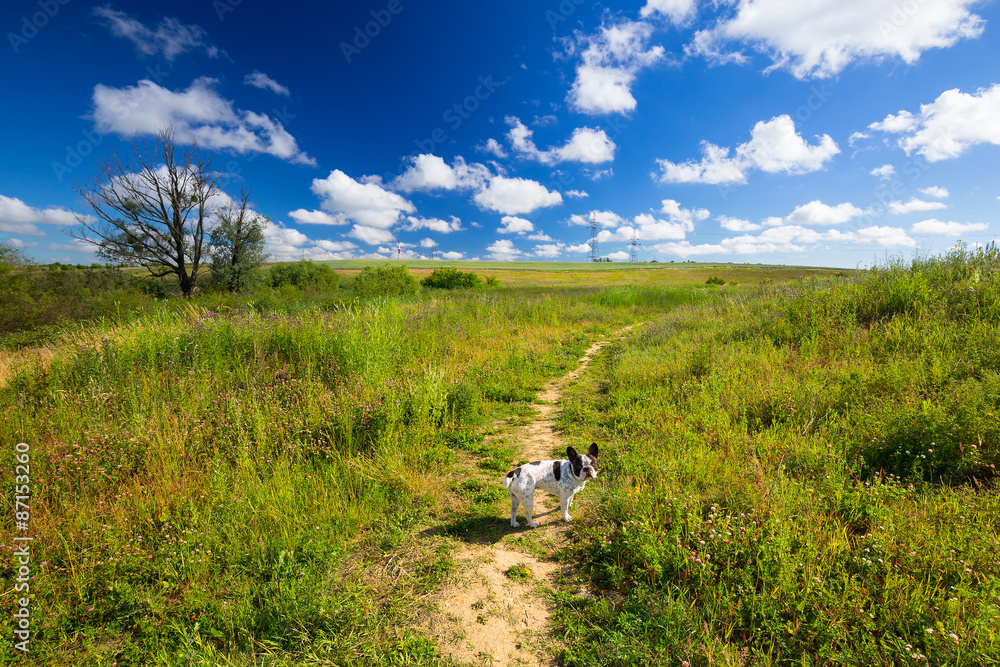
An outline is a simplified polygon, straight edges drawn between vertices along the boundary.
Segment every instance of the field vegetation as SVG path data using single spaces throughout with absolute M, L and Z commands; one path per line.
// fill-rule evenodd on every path
M 13 656 L 13 607 L 15 442 L 31 445 L 32 649 L 24 665 L 450 665 L 425 629 L 433 594 L 455 574 L 457 541 L 505 533 L 508 504 L 496 479 L 519 459 L 513 443 L 485 437 L 525 420 L 544 381 L 565 374 L 592 342 L 628 324 L 637 325 L 624 340 L 605 348 L 559 407 L 566 440 L 601 444 L 601 476 L 579 497 L 571 539 L 556 554 L 567 568 L 553 595 L 562 665 L 998 664 L 1000 499 L 993 481 L 1000 461 L 1000 296 L 998 251 L 993 247 L 887 265 L 858 275 L 819 270 L 713 265 L 516 270 L 507 264 L 487 267 L 493 285 L 453 289 L 422 288 L 417 280 L 446 265 L 271 268 L 245 293 L 206 290 L 182 300 L 125 272 L 120 287 L 80 299 L 102 304 L 7 329 L 0 352 L 0 486 L 6 509 L 2 517 L 2 655 Z M 0 281 L 29 281 L 40 304 L 52 269 L 18 265 Z

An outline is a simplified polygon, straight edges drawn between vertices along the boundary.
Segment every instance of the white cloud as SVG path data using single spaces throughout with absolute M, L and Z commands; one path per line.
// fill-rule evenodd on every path
M 512 261 L 520 257 L 523 253 L 515 247 L 511 241 L 507 239 L 500 239 L 487 247 L 488 255 L 496 261 Z
M 721 228 L 730 231 L 738 232 L 755 231 L 761 229 L 763 225 L 752 223 L 748 220 L 729 217 L 722 215 L 717 219 Z
M 245 76 L 244 83 L 258 88 L 270 90 L 276 94 L 284 96 L 290 96 L 290 90 L 285 86 L 280 84 L 266 74 L 257 70 Z
M 486 187 L 474 195 L 473 200 L 482 209 L 486 209 L 509 215 L 526 214 L 541 208 L 562 204 L 562 196 L 557 192 L 549 191 L 546 187 L 535 181 L 522 178 L 509 178 L 501 176 L 493 176 Z
M 889 164 L 885 164 L 870 171 L 870 175 L 877 176 L 882 180 L 890 180 L 895 173 L 895 169 L 893 165 Z
M 403 192 L 428 191 L 439 189 L 449 190 L 464 189 L 478 189 L 484 186 L 491 176 L 489 169 L 480 163 L 468 163 L 460 156 L 456 157 L 452 165 L 448 165 L 441 157 L 431 154 L 422 154 L 408 159 L 409 167 L 389 184 L 392 188 Z
M 908 155 L 915 151 L 931 162 L 957 157 L 970 147 L 980 144 L 1000 145 L 1000 83 L 986 89 L 980 89 L 973 95 L 954 89 L 943 92 L 934 102 L 922 105 L 918 114 L 903 110 L 869 126 L 873 130 L 905 135 L 898 140 L 898 144 Z
M 542 242 L 550 241 L 554 240 L 552 238 L 543 232 L 538 232 L 528 235 L 526 238 L 530 240 Z
M 442 259 L 449 260 L 460 260 L 464 258 L 464 253 L 459 252 L 455 251 L 449 251 L 441 254 Z
M 702 142 L 703 158 L 697 162 L 692 160 L 682 163 L 675 163 L 665 159 L 657 159 L 661 171 L 658 180 L 667 183 L 705 183 L 709 184 L 744 183 L 749 170 L 758 169 L 770 173 L 802 174 L 818 170 L 840 150 L 829 135 L 822 135 L 816 145 L 810 145 L 796 132 L 793 120 L 787 115 L 781 115 L 766 121 L 758 121 L 752 130 L 750 141 L 737 146 L 734 157 L 729 157 L 730 149 L 717 146 L 706 141 Z
M 388 229 L 357 224 L 352 229 L 347 235 L 369 245 L 377 245 L 390 243 L 396 239 L 395 235 Z
M 521 156 L 548 165 L 564 162 L 578 162 L 592 164 L 598 164 L 613 160 L 616 146 L 603 130 L 596 130 L 586 127 L 576 129 L 569 140 L 562 147 L 539 150 L 532 139 L 533 131 L 527 127 L 516 117 L 508 116 L 505 120 L 511 127 L 508 137 L 514 150 Z
M 883 226 L 873 226 L 860 229 L 857 231 L 855 239 L 857 243 L 881 246 L 916 246 L 916 242 L 910 237 L 906 233 L 902 228 Z
M 889 212 L 893 214 L 903 214 L 918 211 L 922 211 L 937 210 L 947 208 L 946 204 L 942 202 L 932 202 L 911 198 L 908 202 L 896 201 L 891 201 L 888 206 Z
M 77 224 L 77 220 L 72 211 L 61 207 L 51 207 L 44 209 L 34 208 L 18 198 L 0 195 L 0 232 L 7 233 L 23 234 L 33 236 L 47 236 L 46 232 L 36 225 L 43 224 L 52 224 L 60 226 L 67 226 Z M 91 219 L 90 215 L 85 218 Z
M 535 246 L 532 254 L 539 257 L 553 258 L 559 256 L 566 245 L 560 242 L 559 243 L 549 244 L 540 244 Z
M 503 158 L 507 157 L 507 153 L 496 139 L 490 137 L 483 146 L 477 146 L 477 150 L 484 152 L 490 153 L 499 158 Z
M 301 259 L 324 260 L 349 258 L 353 256 L 351 251 L 357 248 L 357 245 L 349 241 L 314 240 L 298 230 L 287 227 L 280 223 L 270 222 L 264 229 L 265 251 L 269 256 L 269 261 L 295 261 Z
M 395 237 L 389 230 L 398 222 L 402 213 L 412 213 L 416 210 L 414 205 L 396 193 L 388 191 L 378 184 L 373 182 L 363 183 L 353 179 L 340 170 L 333 170 L 326 179 L 313 179 L 311 190 L 321 198 L 321 207 L 332 214 L 336 218 L 355 223 L 354 227 L 348 235 L 371 245 L 393 242 Z
M 866 133 L 858 131 L 854 131 L 849 137 L 849 146 L 853 147 L 856 142 L 860 140 L 869 138 L 871 136 Z
M 497 229 L 497 232 L 503 234 L 514 234 L 523 235 L 534 230 L 534 225 L 529 221 L 522 218 L 511 216 L 504 216 L 501 220 L 502 226 Z
M 865 213 L 863 210 L 847 202 L 832 206 L 822 203 L 817 199 L 806 204 L 798 206 L 783 220 L 783 224 L 800 225 L 834 225 L 846 222 Z
M 204 50 L 207 55 L 213 58 L 219 55 L 219 50 L 208 42 L 208 34 L 197 25 L 186 25 L 174 18 L 164 18 L 153 31 L 136 19 L 123 12 L 112 9 L 110 5 L 93 9 L 93 14 L 100 18 L 115 36 L 126 38 L 133 43 L 138 50 L 145 55 L 155 55 L 161 52 L 168 61 L 189 50 Z
M 936 234 L 957 236 L 971 232 L 987 230 L 988 225 L 984 223 L 969 223 L 965 224 L 951 221 L 946 222 L 933 219 L 929 219 L 917 223 L 912 226 L 910 230 L 912 233 L 923 234 Z
M 567 252 L 576 253 L 590 253 L 590 248 L 589 244 L 585 243 L 580 243 L 582 244 L 568 246 L 566 249 Z
M 300 209 L 289 212 L 289 216 L 297 222 L 301 224 L 310 224 L 333 225 L 337 226 L 348 224 L 349 220 L 343 215 L 333 215 L 324 211 Z
M 770 56 L 774 63 L 769 69 L 784 68 L 798 78 L 834 76 L 854 62 L 879 61 L 888 57 L 898 57 L 908 64 L 914 64 L 927 49 L 950 47 L 959 40 L 979 37 L 986 21 L 968 10 L 978 0 L 915 0 L 906 4 L 895 0 L 742 0 L 738 5 L 735 15 L 698 34 L 688 52 L 718 58 L 720 48 L 727 42 L 736 41 L 748 44 Z
M 663 58 L 665 52 L 660 45 L 647 49 L 647 44 L 653 29 L 650 24 L 640 21 L 624 21 L 609 27 L 603 27 L 594 35 L 578 38 L 587 47 L 581 52 L 582 63 L 577 67 L 575 80 L 566 100 L 574 110 L 588 114 L 625 113 L 635 109 L 637 103 L 630 90 L 637 72 Z
M 582 198 L 589 197 L 589 194 L 587 192 L 578 190 L 569 190 L 564 193 L 567 197 L 574 198 Z
M 640 11 L 640 16 L 646 18 L 654 14 L 661 14 L 667 17 L 676 25 L 684 25 L 694 18 L 697 10 L 697 5 L 695 0 L 647 0 L 646 4 Z
M 406 231 L 415 231 L 425 229 L 441 233 L 449 233 L 462 230 L 461 222 L 458 217 L 452 216 L 450 221 L 446 221 L 438 218 L 419 218 L 408 215 L 407 222 L 403 228 Z
M 214 89 L 217 80 L 204 77 L 195 80 L 186 91 L 174 92 L 147 80 L 142 80 L 135 86 L 118 89 L 97 83 L 93 94 L 94 110 L 92 118 L 101 132 L 114 132 L 124 136 L 153 134 L 167 127 L 173 127 L 175 140 L 181 143 L 197 142 L 200 147 L 244 153 L 252 152 L 269 154 L 294 163 L 315 166 L 317 162 L 298 148 L 296 141 L 279 122 L 264 114 L 234 108 L 232 101 L 222 98 Z
M 949 191 L 945 188 L 937 186 L 932 186 L 930 187 L 920 189 L 920 192 L 931 197 L 941 199 L 949 197 Z

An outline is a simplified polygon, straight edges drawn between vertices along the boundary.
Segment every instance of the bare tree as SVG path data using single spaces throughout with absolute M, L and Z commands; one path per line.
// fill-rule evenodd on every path
M 180 147 L 175 143 L 172 129 L 168 128 L 158 132 L 151 140 L 132 139 L 130 159 L 122 161 L 116 152 L 98 166 L 90 180 L 76 183 L 75 189 L 93 209 L 95 217 L 75 214 L 80 225 L 69 230 L 69 235 L 97 245 L 97 255 L 111 263 L 144 266 L 155 277 L 176 274 L 183 296 L 190 296 L 196 288 L 204 250 L 206 226 L 214 214 L 212 207 L 225 199 L 220 186 L 220 174 L 212 171 L 212 158 L 199 153 L 195 145 Z

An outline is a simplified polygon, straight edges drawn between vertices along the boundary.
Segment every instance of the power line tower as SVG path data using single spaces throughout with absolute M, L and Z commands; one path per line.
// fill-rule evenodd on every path
M 588 255 L 589 262 L 597 262 L 599 259 L 599 252 L 598 235 L 599 227 L 596 216 L 596 213 L 592 211 L 590 217 L 589 225 L 591 232 L 589 243 L 590 249 Z
M 638 250 L 641 245 L 638 240 L 636 231 L 634 231 L 629 244 L 630 246 L 630 257 L 629 261 L 636 264 L 639 260 L 639 252 Z

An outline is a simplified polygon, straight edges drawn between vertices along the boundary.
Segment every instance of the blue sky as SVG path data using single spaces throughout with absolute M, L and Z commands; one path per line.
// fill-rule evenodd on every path
M 1000 223 L 1000 15 L 997 0 L 752 0 L 700 3 L 693 0 L 444 2 L 397 0 L 267 5 L 234 0 L 96 4 L 78 0 L 8 0 L 0 11 L 0 75 L 5 93 L 0 126 L 0 240 L 21 247 L 38 261 L 92 262 L 91 250 L 65 233 L 88 211 L 72 186 L 133 135 L 147 136 L 168 123 L 178 138 L 210 151 L 231 195 L 252 186 L 255 210 L 270 217 L 266 246 L 273 259 L 391 256 L 460 259 L 585 261 L 591 215 L 600 223 L 600 253 L 625 262 L 635 237 L 641 260 L 756 262 L 850 267 L 867 266 L 887 256 L 945 252 L 960 239 L 972 245 L 992 241 Z

